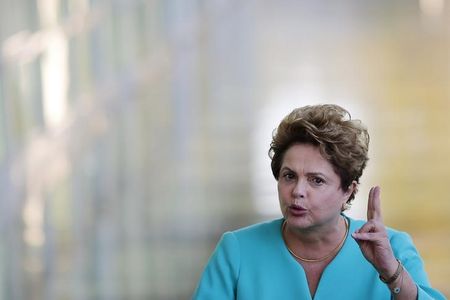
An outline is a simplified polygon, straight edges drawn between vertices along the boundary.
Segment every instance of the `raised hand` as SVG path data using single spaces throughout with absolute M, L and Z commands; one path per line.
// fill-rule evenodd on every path
M 387 277 L 391 276 L 395 271 L 398 265 L 393 253 L 385 227 L 382 218 L 380 200 L 380 188 L 378 186 L 370 188 L 367 211 L 367 222 L 359 229 L 352 233 L 352 237 L 356 240 L 365 258 L 376 268 L 380 275 Z

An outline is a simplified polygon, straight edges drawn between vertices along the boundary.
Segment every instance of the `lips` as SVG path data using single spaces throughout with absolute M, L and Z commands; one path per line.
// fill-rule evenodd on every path
M 302 206 L 295 204 L 289 205 L 289 210 L 292 215 L 299 216 L 305 214 L 307 211 L 307 209 Z

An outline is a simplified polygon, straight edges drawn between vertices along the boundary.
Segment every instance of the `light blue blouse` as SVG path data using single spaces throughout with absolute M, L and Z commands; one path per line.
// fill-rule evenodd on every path
M 312 299 L 304 270 L 300 264 L 291 256 L 286 247 L 281 234 L 281 227 L 283 218 L 271 221 L 257 224 L 231 232 L 225 233 L 220 240 L 205 269 L 193 297 L 196 300 L 211 299 L 215 300 L 230 299 L 256 299 L 260 300 L 267 299 Z M 357 244 L 349 234 L 341 250 L 324 270 L 313 299 L 391 299 L 391 294 L 387 286 L 379 279 L 378 274 L 374 268 L 364 257 Z M 424 269 L 423 262 L 416 249 L 410 237 L 406 233 L 387 228 L 388 234 L 395 255 L 403 264 L 418 286 L 418 299 L 446 299 L 441 293 L 431 287 Z M 351 233 L 363 225 L 364 221 L 348 218 Z

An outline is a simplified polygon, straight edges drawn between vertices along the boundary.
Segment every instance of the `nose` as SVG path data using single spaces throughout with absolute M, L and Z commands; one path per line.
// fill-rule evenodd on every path
M 294 198 L 304 198 L 306 195 L 307 184 L 306 180 L 300 178 L 297 182 L 292 191 Z

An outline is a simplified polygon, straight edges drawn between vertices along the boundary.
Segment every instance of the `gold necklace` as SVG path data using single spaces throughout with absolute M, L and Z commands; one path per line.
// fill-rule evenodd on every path
M 294 253 L 288 246 L 286 241 L 284 237 L 284 233 L 286 225 L 286 219 L 283 223 L 282 228 L 282 235 L 286 245 L 288 251 L 296 258 L 302 261 L 307 262 L 320 262 L 325 260 L 332 256 L 334 254 L 338 252 L 342 247 L 348 234 L 349 230 L 349 225 L 347 220 L 344 216 L 344 219 L 346 227 L 346 231 L 343 237 L 343 238 L 337 246 L 337 247 L 333 249 L 330 253 L 320 258 L 314 259 L 310 259 L 302 257 Z

